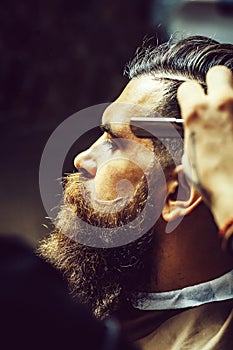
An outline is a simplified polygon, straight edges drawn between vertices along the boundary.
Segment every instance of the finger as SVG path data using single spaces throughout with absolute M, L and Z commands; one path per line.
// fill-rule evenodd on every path
M 233 76 L 231 70 L 224 66 L 213 66 L 208 72 L 206 76 L 207 90 L 209 97 L 219 100 L 226 97 L 226 95 L 233 94 Z
M 196 106 L 203 102 L 205 98 L 205 93 L 203 89 L 199 83 L 192 81 L 190 82 L 184 82 L 178 89 L 177 93 L 177 97 L 181 110 L 181 114 L 183 119 L 186 121 L 189 116 L 194 112 Z
M 182 165 L 182 167 L 187 179 L 191 182 L 193 181 L 193 173 L 191 164 L 189 159 L 188 156 L 187 152 L 185 151 L 182 157 L 181 163 Z

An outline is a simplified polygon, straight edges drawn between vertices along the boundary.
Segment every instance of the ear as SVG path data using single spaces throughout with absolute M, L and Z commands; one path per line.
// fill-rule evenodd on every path
M 202 198 L 193 185 L 193 184 L 189 183 L 186 178 L 183 170 L 182 165 L 178 166 L 169 173 L 167 180 L 167 191 L 166 200 L 162 212 L 162 216 L 165 221 L 169 222 L 174 220 L 182 216 L 182 217 L 189 214 L 202 202 Z

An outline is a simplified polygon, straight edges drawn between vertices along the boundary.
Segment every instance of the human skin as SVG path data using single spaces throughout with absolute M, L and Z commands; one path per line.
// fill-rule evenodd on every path
M 143 116 L 147 113 L 151 113 L 155 103 L 161 100 L 162 96 L 161 91 L 162 85 L 159 81 L 155 81 L 150 75 L 139 79 L 132 79 L 117 100 L 108 107 L 105 111 L 102 118 L 102 125 L 111 125 L 111 130 L 117 137 L 113 137 L 110 133 L 105 132 L 90 148 L 77 156 L 74 161 L 75 166 L 82 174 L 83 170 L 88 178 L 89 186 L 92 195 L 99 203 L 108 204 L 104 201 L 112 201 L 119 196 L 119 184 L 130 188 L 129 181 L 134 189 L 140 183 L 143 173 L 145 173 L 154 156 L 152 150 L 153 150 L 152 141 L 148 139 L 138 139 L 132 132 L 129 126 L 131 116 Z M 127 192 L 127 188 L 122 188 L 122 192 Z
M 184 177 L 180 184 L 176 174 L 180 173 L 182 179 L 182 171 L 179 167 L 172 170 L 167 179 L 165 188 L 159 188 L 156 195 L 159 200 L 164 200 L 164 192 L 166 197 L 161 215 L 154 226 L 157 244 L 155 248 L 154 264 L 155 274 L 151 276 L 151 291 L 167 291 L 181 288 L 206 281 L 215 278 L 228 271 L 232 268 L 232 261 L 222 253 L 217 235 L 217 230 L 211 215 L 206 207 L 202 202 L 202 197 L 192 185 L 188 185 Z M 110 137 L 110 142 L 118 142 L 106 133 L 86 151 L 78 155 L 75 159 L 74 164 L 79 171 L 88 174 L 92 199 L 97 198 L 98 206 L 113 203 L 118 196 L 116 189 L 118 184 L 123 178 L 130 180 L 134 187 L 140 182 L 141 169 L 145 170 L 152 154 L 146 152 L 152 150 L 152 142 L 148 139 L 139 140 L 129 129 L 129 121 L 131 117 L 136 115 L 141 116 L 142 111 L 150 115 L 162 100 L 164 92 L 164 86 L 161 80 L 157 79 L 150 75 L 145 75 L 131 80 L 118 98 L 105 112 L 102 119 L 102 124 L 111 124 L 113 131 L 127 142 L 123 146 L 119 144 L 109 149 L 107 141 Z M 171 234 L 165 234 L 166 223 L 182 216 L 185 218 Z M 182 187 L 183 195 L 183 200 L 176 201 L 176 196 L 178 185 Z M 135 141 L 138 146 L 134 147 L 128 140 Z M 132 169 L 131 159 L 137 166 Z M 123 108 L 119 114 L 119 103 Z M 134 173 L 134 178 L 127 176 Z M 141 151 L 142 145 L 146 150 Z M 130 159 L 125 160 L 129 155 Z M 123 159 L 122 163 L 119 158 Z
M 218 229 L 208 208 L 203 202 L 202 196 L 186 178 L 181 165 L 176 166 L 171 162 L 166 163 L 167 152 L 162 151 L 161 145 L 149 139 L 139 139 L 130 131 L 129 122 L 131 117 L 143 116 L 156 117 L 158 112 L 164 109 L 163 104 L 169 102 L 165 98 L 168 86 L 161 77 L 145 74 L 132 79 L 127 85 L 117 100 L 105 110 L 102 120 L 106 130 L 111 125 L 112 133 L 106 132 L 87 150 L 75 157 L 75 165 L 78 172 L 67 177 L 64 194 L 64 201 L 61 206 L 54 233 L 40 245 L 40 252 L 44 258 L 56 266 L 68 280 L 73 295 L 83 302 L 89 304 L 97 317 L 103 318 L 118 310 L 125 310 L 125 304 L 135 292 L 156 292 L 171 291 L 215 279 L 233 268 L 232 258 L 222 251 L 218 234 Z M 147 223 L 147 218 L 155 219 L 146 234 L 130 243 L 109 249 L 101 249 L 84 245 L 72 239 L 76 234 L 95 240 L 95 228 L 105 232 L 104 239 L 108 241 L 119 236 L 110 230 L 123 226 L 126 230 L 138 214 L 144 213 L 143 220 L 137 225 L 133 227 L 136 234 L 141 234 L 141 222 Z M 141 177 L 150 173 L 149 180 L 153 179 L 151 196 L 147 196 L 147 186 Z M 157 184 L 159 164 L 162 168 L 166 181 Z M 87 229 L 76 224 L 77 216 L 83 222 L 90 222 L 93 227 Z M 177 218 L 179 222 L 170 234 L 165 233 L 168 223 L 173 224 Z M 133 196 L 126 207 L 121 198 L 125 194 L 127 198 Z M 143 210 L 145 201 L 151 211 Z M 159 201 L 162 204 L 157 211 L 156 205 Z M 182 194 L 177 201 L 178 191 Z M 178 154 L 180 160 L 182 148 Z
M 181 108 L 182 116 L 185 122 L 185 151 L 190 161 L 189 165 L 187 161 L 187 157 L 183 157 L 183 162 L 184 170 L 197 186 L 202 193 L 204 199 L 209 206 L 213 214 L 218 227 L 221 228 L 233 217 L 232 208 L 233 188 L 232 184 L 233 172 L 233 77 L 231 71 L 223 66 L 215 66 L 209 70 L 206 77 L 207 87 L 207 94 L 197 82 L 186 82 L 182 84 L 178 90 L 177 96 Z M 190 167 L 190 163 L 193 170 Z

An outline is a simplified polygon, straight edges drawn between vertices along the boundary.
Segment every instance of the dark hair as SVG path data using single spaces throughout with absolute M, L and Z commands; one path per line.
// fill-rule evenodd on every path
M 233 70 L 233 44 L 222 44 L 209 38 L 201 36 L 191 36 L 176 42 L 172 39 L 168 42 L 155 47 L 145 44 L 137 50 L 135 57 L 131 61 L 125 68 L 125 73 L 130 79 L 136 77 L 147 74 L 152 74 L 155 79 L 161 80 L 164 84 L 164 98 L 159 105 L 156 103 L 156 111 L 165 117 L 180 117 L 180 110 L 176 96 L 177 90 L 181 83 L 188 80 L 197 80 L 206 90 L 205 76 L 209 69 L 216 65 L 223 65 Z
M 222 44 L 209 38 L 201 36 L 192 36 L 176 42 L 172 39 L 168 42 L 155 47 L 149 46 L 142 46 L 142 48 L 138 49 L 135 56 L 125 69 L 125 73 L 131 78 L 146 74 L 152 74 L 162 80 L 170 86 L 166 94 L 169 111 L 167 111 L 166 116 L 174 115 L 174 110 L 179 113 L 179 108 L 173 104 L 177 105 L 176 96 L 177 87 L 184 81 L 189 80 L 195 80 L 202 84 L 205 88 L 205 78 L 206 74 L 210 68 L 216 65 L 223 65 L 233 70 L 233 44 Z M 170 110 L 172 106 L 172 111 Z

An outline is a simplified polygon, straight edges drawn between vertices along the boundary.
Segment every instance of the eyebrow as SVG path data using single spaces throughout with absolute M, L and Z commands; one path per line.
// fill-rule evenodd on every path
M 105 132 L 111 135 L 112 137 L 117 138 L 118 138 L 118 135 L 115 134 L 112 129 L 110 124 L 108 123 L 104 124 L 100 124 L 100 128 L 102 132 Z

